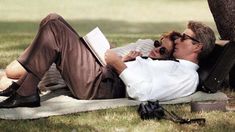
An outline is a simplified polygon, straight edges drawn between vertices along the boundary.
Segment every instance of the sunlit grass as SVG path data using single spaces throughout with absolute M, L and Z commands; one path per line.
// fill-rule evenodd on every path
M 148 131 L 211 131 L 216 132 L 227 131 L 231 131 L 235 129 L 235 119 L 234 121 L 235 115 L 233 112 L 220 112 L 216 111 L 212 112 L 208 112 L 190 113 L 190 107 L 187 103 L 183 105 L 163 105 L 166 109 L 175 111 L 177 114 L 185 118 L 196 118 L 201 117 L 206 118 L 206 125 L 202 126 L 195 124 L 187 124 L 181 125 L 168 120 L 146 120 L 144 121 L 140 119 L 136 111 L 138 107 L 124 107 L 113 109 L 100 110 L 96 111 L 80 113 L 68 115 L 61 116 L 57 116 L 35 120 L 8 121 L 4 120 L 0 121 L 0 127 L 2 131 L 6 131 L 10 130 L 12 131 L 16 130 L 21 131 L 27 131 L 28 128 L 31 131 L 70 131 L 74 130 L 81 131 L 135 131 L 139 132 Z M 13 128 L 10 124 L 14 124 Z
M 117 21 L 142 22 L 185 22 L 191 19 L 198 20 L 209 21 L 213 20 L 211 13 L 208 11 L 208 7 L 207 0 L 96 0 L 98 1 L 90 0 L 59 0 L 61 1 L 55 0 L 32 0 L 28 1 L 22 0 L 0 0 L 0 7 L 1 17 L 5 21 L 23 21 L 28 20 L 33 21 L 37 21 L 48 14 L 50 12 L 56 12 L 63 15 L 67 19 L 75 20 L 88 19 L 94 20 L 101 19 L 105 19 Z

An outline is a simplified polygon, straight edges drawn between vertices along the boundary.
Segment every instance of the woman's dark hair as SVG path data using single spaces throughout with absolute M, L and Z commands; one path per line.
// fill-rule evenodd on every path
M 160 41 L 164 39 L 165 38 L 166 38 L 170 39 L 173 43 L 173 49 L 169 56 L 169 59 L 175 59 L 173 55 L 174 50 L 175 46 L 175 42 L 174 41 L 179 38 L 181 37 L 181 33 L 175 31 L 171 31 L 166 33 L 165 33 L 161 35 L 160 40 Z

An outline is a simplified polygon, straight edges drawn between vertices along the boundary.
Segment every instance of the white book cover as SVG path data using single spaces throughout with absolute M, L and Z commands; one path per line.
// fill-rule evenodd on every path
M 102 65 L 105 66 L 106 64 L 104 57 L 106 50 L 110 49 L 110 45 L 107 39 L 98 27 L 95 28 L 83 37 L 84 40 L 93 53 Z

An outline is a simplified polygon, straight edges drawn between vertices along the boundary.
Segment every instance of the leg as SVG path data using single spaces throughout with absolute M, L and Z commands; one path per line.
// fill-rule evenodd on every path
M 39 32 L 33 43 L 26 51 L 18 60 L 26 70 L 31 72 L 40 79 L 48 69 L 54 61 L 57 65 L 57 66 L 60 71 L 63 78 L 73 94 L 76 98 L 85 99 L 91 99 L 95 96 L 99 83 L 101 79 L 102 68 L 96 61 L 94 57 L 80 39 L 79 35 L 63 20 L 63 18 L 56 14 L 52 14 L 45 18 L 42 22 L 40 27 Z
M 90 99 L 94 98 L 98 88 L 101 78 L 102 69 L 95 59 L 91 53 L 83 43 L 80 39 L 80 37 L 59 15 L 53 14 L 47 17 L 41 22 L 40 27 L 38 33 L 33 42 L 18 59 L 18 62 L 28 71 L 24 78 L 21 78 L 22 83 L 17 91 L 4 101 L 0 103 L 0 108 L 9 108 L 23 106 L 35 107 L 40 105 L 40 98 L 37 92 L 37 86 L 39 81 L 43 76 L 48 69 L 54 61 L 60 71 L 63 78 L 73 94 L 76 98 L 85 99 Z
M 0 91 L 0 96 L 10 96 L 13 92 L 17 90 L 22 82 L 19 80 L 18 82 L 14 82 L 17 80 L 21 78 L 24 79 L 25 76 L 27 72 L 25 70 L 16 60 L 12 62 L 6 67 L 4 74 L 5 73 L 1 78 L 0 83 L 0 89 L 3 91 Z
M 5 70 L 6 74 L 7 77 L 11 79 L 18 79 L 23 76 L 26 72 L 26 70 L 15 60 L 9 64 L 6 68 Z
M 39 31 L 33 42 L 22 55 L 18 58 L 18 62 L 28 71 L 25 77 L 20 79 L 22 82 L 20 87 L 17 91 L 15 95 L 14 94 L 9 98 L 0 103 L 1 108 L 11 107 L 26 106 L 34 107 L 40 105 L 40 99 L 36 91 L 38 82 L 42 78 L 44 74 L 49 68 L 54 61 L 61 74 L 67 85 L 70 89 L 72 93 L 76 98 L 83 99 L 91 99 L 96 98 L 96 96 L 102 77 L 103 68 L 98 63 L 92 54 L 84 44 L 81 40 L 79 35 L 63 20 L 63 18 L 55 14 L 50 15 L 43 20 L 40 26 Z
M 11 79 L 10 79 L 6 76 L 5 72 L 2 71 L 0 74 L 1 74 L 0 77 L 0 94 L 1 96 L 1 92 L 5 90 L 7 88 L 13 83 L 11 82 L 15 80 Z
M 12 79 L 18 80 L 19 79 L 27 72 L 22 65 L 20 65 L 18 61 L 15 60 L 13 61 L 6 67 L 5 71 L 5 75 L 3 81 L 1 78 L 0 85 L 2 89 L 4 89 L 8 87 L 11 83 L 9 82 L 12 82 L 11 78 Z M 41 21 L 40 26 L 41 27 L 47 23 L 48 21 L 52 20 L 57 19 L 61 21 L 63 23 L 72 31 L 76 34 L 77 34 L 75 30 L 60 16 L 56 14 L 49 14 L 48 16 Z M 5 82 L 8 77 L 7 83 L 3 83 Z

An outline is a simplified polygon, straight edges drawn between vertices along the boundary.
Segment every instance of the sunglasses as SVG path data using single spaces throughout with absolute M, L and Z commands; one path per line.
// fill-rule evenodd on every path
M 186 39 L 191 39 L 191 40 L 196 42 L 199 43 L 200 43 L 200 41 L 184 33 L 181 35 L 181 41 L 188 40 Z M 194 43 L 193 42 L 193 44 L 194 44 Z
M 169 55 L 169 51 L 165 48 L 167 47 L 162 47 L 161 44 L 162 46 L 161 42 L 160 42 L 157 40 L 155 40 L 154 43 L 154 47 L 156 48 L 160 47 L 159 50 L 160 55 Z

